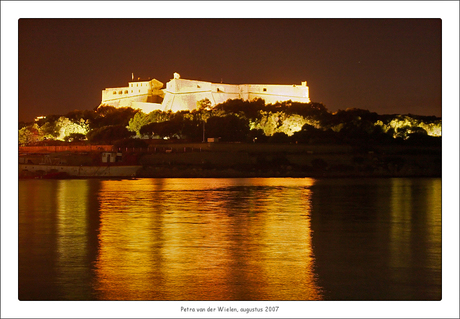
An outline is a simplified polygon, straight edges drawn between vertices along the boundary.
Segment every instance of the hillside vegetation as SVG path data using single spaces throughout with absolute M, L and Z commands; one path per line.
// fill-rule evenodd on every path
M 441 118 L 432 116 L 402 115 L 381 115 L 367 110 L 352 108 L 331 113 L 322 103 L 299 103 L 291 101 L 267 105 L 261 99 L 253 101 L 229 100 L 212 108 L 209 100 L 200 101 L 194 111 L 169 112 L 155 111 L 148 114 L 129 108 L 116 108 L 104 105 L 94 110 L 73 111 L 63 115 L 49 115 L 32 123 L 19 123 L 19 145 L 48 144 L 79 141 L 94 144 L 111 144 L 143 146 L 147 140 L 178 140 L 186 142 L 200 142 L 209 138 L 217 138 L 223 142 L 278 143 L 305 144 L 347 144 L 351 145 L 434 144 L 440 145 L 441 129 Z

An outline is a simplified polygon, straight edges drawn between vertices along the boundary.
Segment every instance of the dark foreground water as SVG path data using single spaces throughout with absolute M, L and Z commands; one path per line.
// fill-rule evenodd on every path
M 150 179 L 128 180 L 19 180 L 19 300 L 441 300 L 441 179 L 329 179 L 257 178 L 253 179 Z

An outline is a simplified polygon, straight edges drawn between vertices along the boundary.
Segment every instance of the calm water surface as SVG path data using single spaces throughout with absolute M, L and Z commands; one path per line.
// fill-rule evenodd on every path
M 441 300 L 441 179 L 326 179 L 258 178 L 254 179 L 149 179 L 127 180 L 19 180 L 19 300 Z

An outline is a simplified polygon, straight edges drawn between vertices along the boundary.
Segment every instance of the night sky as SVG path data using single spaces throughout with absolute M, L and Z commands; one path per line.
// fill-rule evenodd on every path
M 137 78 L 154 78 L 166 84 L 177 71 L 183 78 L 235 84 L 299 84 L 306 80 L 310 89 L 310 97 L 313 102 L 321 102 L 331 111 L 350 108 L 360 108 L 383 114 L 411 114 L 441 116 L 441 19 L 252 19 L 157 19 L 23 19 L 18 20 L 19 34 L 19 121 L 32 121 L 36 116 L 55 114 L 63 115 L 72 110 L 94 109 L 101 103 L 101 90 L 111 87 L 127 86 L 132 74 Z

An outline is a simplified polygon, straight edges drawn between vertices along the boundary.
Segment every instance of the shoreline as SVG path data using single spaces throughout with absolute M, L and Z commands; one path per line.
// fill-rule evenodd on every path
M 405 146 L 379 145 L 360 149 L 347 145 L 312 145 L 207 143 L 198 148 L 192 148 L 190 144 L 165 144 L 148 150 L 137 149 L 112 152 L 112 159 L 116 158 L 116 163 L 102 163 L 103 152 L 50 152 L 46 154 L 34 154 L 20 155 L 20 162 L 36 166 L 43 165 L 45 160 L 55 163 L 57 169 L 58 165 L 91 166 L 107 167 L 105 166 L 131 165 L 140 167 L 133 176 L 140 178 L 243 178 L 266 177 L 320 178 L 413 177 L 442 177 L 442 146 L 425 145 Z M 109 176 L 115 178 L 125 176 Z
M 134 176 L 137 178 L 442 178 L 441 174 L 415 172 L 399 173 L 393 174 L 386 172 L 360 173 L 349 173 L 327 172 L 317 173 L 296 171 L 292 172 L 271 171 L 265 172 L 247 172 L 230 169 L 211 170 L 193 169 L 177 169 L 173 168 L 165 170 L 164 168 L 143 168 Z

